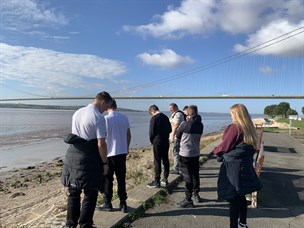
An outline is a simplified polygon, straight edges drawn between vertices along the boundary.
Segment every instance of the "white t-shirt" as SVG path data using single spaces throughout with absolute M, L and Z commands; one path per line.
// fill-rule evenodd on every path
M 107 148 L 108 152 L 107 156 L 109 157 L 121 154 L 126 154 L 128 150 L 127 137 L 127 132 L 130 127 L 129 121 L 127 117 L 123 114 L 119 112 L 116 111 L 110 112 L 105 116 L 107 133 Z
M 106 138 L 106 128 L 105 119 L 99 111 L 98 107 L 92 104 L 90 104 L 85 107 L 81 108 L 75 112 L 72 118 L 72 133 L 87 140 L 95 139 Z

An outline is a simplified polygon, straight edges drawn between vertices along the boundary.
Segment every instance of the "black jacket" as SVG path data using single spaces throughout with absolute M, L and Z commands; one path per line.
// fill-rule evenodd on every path
M 172 130 L 171 125 L 169 119 L 166 115 L 162 113 L 155 114 L 157 115 L 152 116 L 150 120 L 149 135 L 150 142 L 153 144 L 155 143 L 159 143 L 163 141 L 169 142 L 169 134 L 170 134 Z
M 253 167 L 253 156 L 255 152 L 254 148 L 252 146 L 245 144 L 238 144 L 234 149 L 227 153 L 223 155 L 224 160 L 220 168 L 217 186 L 218 196 L 219 199 L 229 200 L 233 199 L 238 196 L 242 196 L 252 192 L 257 191 L 262 188 L 262 186 L 257 176 Z
M 88 141 L 74 134 L 70 134 L 63 140 L 70 145 L 67 150 L 61 177 L 61 181 L 64 186 L 69 187 L 73 187 L 77 189 L 100 189 L 102 185 L 103 181 L 103 168 L 101 159 L 99 153 L 97 143 L 97 139 L 95 139 Z

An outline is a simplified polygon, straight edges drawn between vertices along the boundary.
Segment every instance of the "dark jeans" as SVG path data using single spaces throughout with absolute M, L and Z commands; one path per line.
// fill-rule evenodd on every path
M 120 199 L 120 201 L 124 201 L 127 199 L 126 186 L 126 180 L 125 182 L 126 176 L 126 154 L 123 154 L 119 155 L 113 156 L 106 158 L 108 159 L 108 163 L 109 169 L 105 179 L 105 185 L 104 192 L 106 200 L 109 204 L 111 202 L 113 194 L 113 187 L 114 173 L 115 173 L 117 181 L 118 191 L 118 195 Z
M 97 189 L 84 189 L 84 197 L 82 201 L 82 208 L 80 202 L 81 198 L 80 196 L 82 191 L 71 187 L 70 186 L 68 190 L 69 192 L 67 210 L 67 221 L 66 225 L 69 226 L 76 227 L 79 220 L 79 224 L 81 228 L 92 228 L 94 211 L 96 206 L 98 191 Z
M 240 196 L 232 200 L 229 200 L 230 216 L 230 228 L 237 228 L 238 226 L 238 218 L 240 218 L 240 222 L 244 224 L 246 224 L 247 214 L 247 204 L 246 197 L 244 196 Z
M 186 157 L 180 156 L 180 170 L 183 176 L 185 183 L 186 192 L 185 190 L 186 198 L 186 200 L 190 201 L 193 193 L 198 194 L 200 190 L 200 186 L 199 169 L 200 165 L 199 164 L 199 156 L 195 157 Z
M 164 168 L 164 178 L 167 179 L 169 175 L 169 171 L 170 167 L 168 155 L 169 151 L 169 140 L 165 140 L 160 142 L 157 141 L 153 142 L 153 146 L 154 162 L 155 177 L 155 181 L 160 182 L 161 174 L 162 170 L 161 163 L 162 161 Z

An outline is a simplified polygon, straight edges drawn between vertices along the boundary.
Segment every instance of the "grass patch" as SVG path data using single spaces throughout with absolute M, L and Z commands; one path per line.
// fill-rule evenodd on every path
M 304 132 L 304 119 L 300 120 L 291 120 L 292 124 L 290 125 L 293 127 L 295 127 L 299 129 Z M 276 118 L 276 121 L 280 123 L 287 123 L 288 125 L 290 124 L 290 120 L 288 118 L 284 118 L 280 117 L 281 118 Z
M 200 149 L 203 149 L 204 148 L 211 143 L 221 138 L 222 137 L 222 133 L 217 133 L 213 135 L 207 135 L 202 137 L 200 141 Z

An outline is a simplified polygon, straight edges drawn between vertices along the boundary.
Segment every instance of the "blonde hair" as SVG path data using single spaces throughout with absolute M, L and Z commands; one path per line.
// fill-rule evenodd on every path
M 254 126 L 251 118 L 246 107 L 242 104 L 234 104 L 230 109 L 231 113 L 233 113 L 235 118 L 235 124 L 236 124 L 242 129 L 244 136 L 243 140 L 244 142 L 245 143 L 251 145 L 255 148 L 256 148 L 258 140 L 258 136 L 256 130 Z

